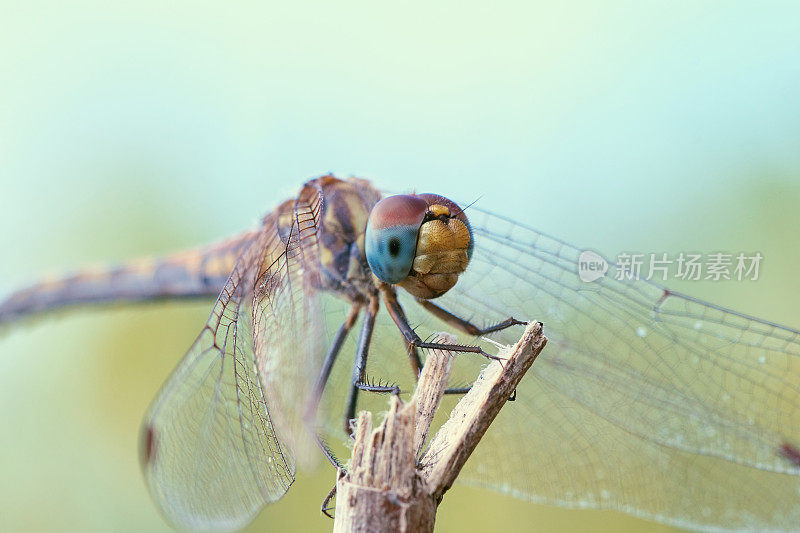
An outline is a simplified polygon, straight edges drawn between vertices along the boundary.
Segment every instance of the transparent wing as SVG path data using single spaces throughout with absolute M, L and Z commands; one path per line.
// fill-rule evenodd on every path
M 800 332 L 749 317 L 674 293 L 646 281 L 616 281 L 612 275 L 587 284 L 577 277 L 578 248 L 511 221 L 473 208 L 469 214 L 476 241 L 473 261 L 455 288 L 436 302 L 454 313 L 481 323 L 512 317 L 543 320 L 549 344 L 517 391 L 517 401 L 505 407 L 459 478 L 530 500 L 577 507 L 612 508 L 680 526 L 696 528 L 795 529 L 800 527 L 800 469 L 784 452 L 800 444 Z M 512 344 L 521 331 L 514 329 L 495 334 L 495 339 Z
M 301 330 L 318 339 L 315 305 L 314 270 L 304 262 L 317 253 L 316 232 L 321 201 L 317 191 L 307 189 L 286 215 L 295 220 L 279 220 L 278 212 L 265 218 L 261 234 L 240 257 L 199 337 L 158 394 L 145 418 L 142 433 L 142 467 L 151 494 L 165 516 L 178 527 L 199 530 L 226 530 L 239 528 L 251 521 L 263 505 L 279 499 L 294 481 L 296 445 L 302 441 L 287 394 L 290 389 L 301 395 L 309 378 L 290 370 L 293 362 L 306 369 L 319 354 L 312 345 L 287 333 Z

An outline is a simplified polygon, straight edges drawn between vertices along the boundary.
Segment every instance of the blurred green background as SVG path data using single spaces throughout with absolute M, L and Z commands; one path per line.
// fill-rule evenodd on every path
M 800 10 L 795 3 L 608 2 L 543 4 L 496 2 L 469 7 L 462 2 L 305 2 L 212 4 L 138 1 L 126 7 L 105 2 L 2 2 L 0 18 L 0 293 L 47 272 L 168 251 L 220 238 L 247 227 L 307 179 L 328 171 L 369 177 L 386 188 L 427 190 L 469 199 L 568 240 L 614 255 L 621 251 L 760 251 L 765 257 L 759 281 L 671 285 L 719 304 L 799 327 L 800 127 Z M 210 303 L 152 305 L 64 314 L 9 331 L 0 336 L 0 531 L 167 531 L 148 497 L 138 469 L 136 446 L 139 421 L 154 393 L 203 325 Z M 539 506 L 458 485 L 446 497 L 438 516 L 438 531 L 509 530 L 564 531 L 664 531 L 670 529 L 613 512 L 568 510 Z M 251 531 L 330 531 L 331 523 L 316 510 L 335 477 L 328 469 L 300 476 L 286 499 L 264 511 Z

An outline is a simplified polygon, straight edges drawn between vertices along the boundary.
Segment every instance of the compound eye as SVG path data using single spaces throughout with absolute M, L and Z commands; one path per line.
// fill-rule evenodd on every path
M 418 234 L 428 207 L 425 201 L 416 196 L 406 195 L 398 195 L 385 198 L 377 203 L 370 214 L 366 228 L 365 241 L 365 251 L 367 260 L 372 271 L 379 279 L 387 283 L 396 284 L 406 278 L 411 270 L 416 252 Z

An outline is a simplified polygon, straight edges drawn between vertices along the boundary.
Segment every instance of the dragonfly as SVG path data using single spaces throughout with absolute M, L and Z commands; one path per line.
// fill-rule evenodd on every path
M 743 529 L 797 530 L 800 521 L 800 332 L 686 296 L 650 281 L 605 275 L 588 284 L 579 278 L 578 262 L 582 249 L 476 205 L 465 207 L 437 194 L 384 195 L 367 180 L 326 176 L 307 181 L 297 195 L 267 214 L 257 228 L 208 246 L 38 283 L 13 293 L 0 303 L 0 324 L 64 307 L 97 303 L 216 297 L 210 317 L 147 411 L 141 429 L 141 465 L 152 498 L 169 523 L 188 529 L 237 529 L 249 523 L 264 506 L 281 498 L 293 484 L 297 467 L 313 463 L 320 443 L 348 440 L 349 422 L 359 408 L 385 409 L 385 394 L 411 391 L 428 349 L 443 348 L 460 353 L 450 390 L 453 403 L 492 355 L 492 343 L 514 343 L 525 320 L 542 320 L 550 342 L 516 391 L 515 401 L 502 410 L 460 475 L 459 481 L 535 502 L 577 508 L 614 509 L 659 522 L 696 530 Z M 442 329 L 468 336 L 472 341 L 448 346 L 429 341 L 424 332 Z M 334 364 L 344 352 L 354 353 L 352 365 Z

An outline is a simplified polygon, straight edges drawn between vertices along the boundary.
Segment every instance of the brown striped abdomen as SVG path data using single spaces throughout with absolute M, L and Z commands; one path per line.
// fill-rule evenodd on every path
M 253 240 L 256 232 L 252 231 L 208 246 L 184 251 L 159 258 L 139 259 L 113 267 L 89 269 L 59 279 L 45 280 L 10 294 L 5 300 L 0 301 L 0 324 L 28 316 L 69 306 L 83 304 L 140 301 L 202 297 L 214 297 L 218 295 L 242 250 Z

